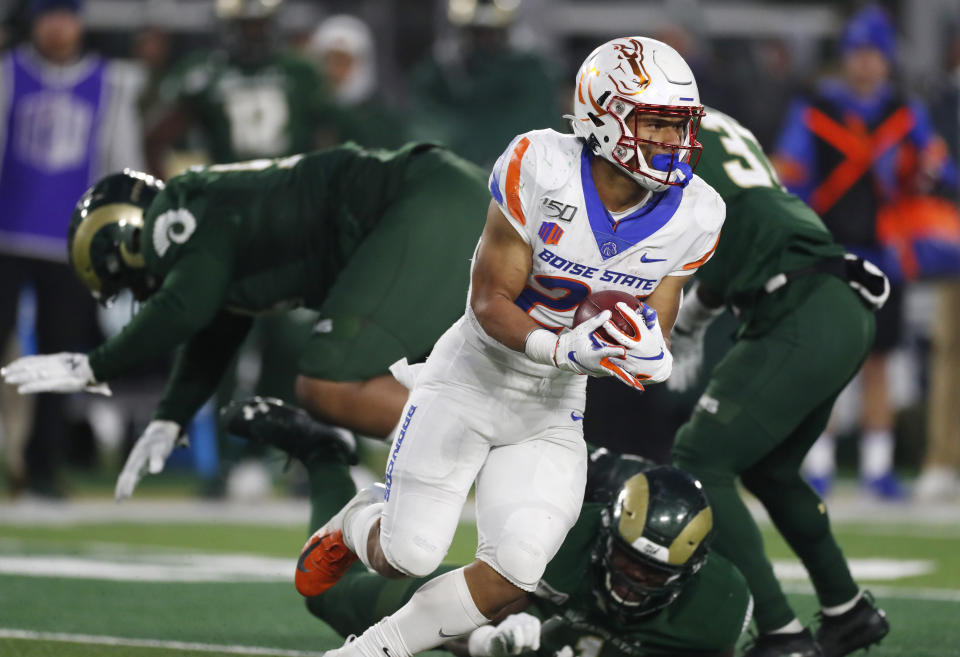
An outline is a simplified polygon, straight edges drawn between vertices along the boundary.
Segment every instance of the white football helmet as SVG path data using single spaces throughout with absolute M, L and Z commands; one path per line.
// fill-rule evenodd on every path
M 578 72 L 574 97 L 574 116 L 568 116 L 575 134 L 584 139 L 593 152 L 619 167 L 644 187 L 655 192 L 664 191 L 670 186 L 684 184 L 682 173 L 675 168 L 676 163 L 683 162 L 695 169 L 702 147 L 696 137 L 704 111 L 692 71 L 677 51 L 665 43 L 646 37 L 633 36 L 614 39 L 596 48 L 586 59 Z M 637 138 L 631 131 L 626 120 L 633 111 L 670 117 L 688 117 L 681 144 L 677 145 Z M 669 164 L 665 169 L 653 168 L 640 150 L 641 144 L 649 144 L 671 153 Z

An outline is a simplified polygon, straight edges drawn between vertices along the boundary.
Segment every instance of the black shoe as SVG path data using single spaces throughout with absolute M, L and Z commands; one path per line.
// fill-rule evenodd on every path
M 747 646 L 747 650 L 743 653 L 743 657 L 824 657 L 823 652 L 815 640 L 809 629 L 805 628 L 802 632 L 794 633 L 760 634 Z
M 819 613 L 820 625 L 816 633 L 816 640 L 821 645 L 825 657 L 842 657 L 878 642 L 888 634 L 890 628 L 884 611 L 875 605 L 872 594 L 865 590 L 861 598 L 852 609 L 838 616 L 829 616 Z
M 351 465 L 357 464 L 356 441 L 351 432 L 344 429 L 327 425 L 314 420 L 305 410 L 286 404 L 279 399 L 255 396 L 241 401 L 232 401 L 221 410 L 221 417 L 225 427 L 230 433 L 257 443 L 271 445 L 302 461 L 321 451 L 341 456 Z

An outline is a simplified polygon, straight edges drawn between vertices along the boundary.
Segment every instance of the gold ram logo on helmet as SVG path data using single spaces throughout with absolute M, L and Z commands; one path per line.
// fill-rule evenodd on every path
M 619 520 L 617 530 L 622 538 L 637 550 L 656 560 L 672 565 L 679 566 L 685 564 L 697 551 L 713 527 L 711 507 L 707 506 L 688 519 L 685 524 L 668 545 L 661 546 L 650 540 L 644 533 L 650 521 L 665 525 L 676 519 L 666 518 L 648 518 L 651 501 L 649 484 L 645 472 L 632 477 L 625 482 L 618 501 L 620 508 Z
M 106 225 L 117 224 L 122 230 L 131 229 L 142 229 L 143 221 L 143 210 L 135 205 L 124 203 L 114 203 L 98 207 L 85 215 L 77 227 L 71 247 L 70 259 L 81 282 L 98 297 L 102 289 L 102 281 L 95 269 L 91 252 L 91 244 L 95 235 Z M 139 253 L 132 253 L 126 244 L 121 242 L 119 246 L 119 253 L 123 263 L 132 268 L 141 268 L 145 266 L 143 255 Z

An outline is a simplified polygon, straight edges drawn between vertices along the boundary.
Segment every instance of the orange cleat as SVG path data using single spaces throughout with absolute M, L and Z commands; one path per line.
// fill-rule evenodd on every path
M 385 492 L 383 484 L 377 483 L 361 490 L 334 516 L 308 539 L 301 552 L 295 572 L 295 585 L 299 593 L 307 597 L 312 597 L 322 594 L 334 585 L 359 558 L 346 544 L 343 535 L 343 528 L 349 514 L 363 507 L 383 501 Z
M 295 585 L 299 593 L 307 597 L 311 597 L 323 593 L 334 585 L 358 559 L 357 555 L 350 551 L 344 542 L 342 530 L 331 531 L 325 526 L 313 534 L 304 546 L 297 564 L 295 576 Z

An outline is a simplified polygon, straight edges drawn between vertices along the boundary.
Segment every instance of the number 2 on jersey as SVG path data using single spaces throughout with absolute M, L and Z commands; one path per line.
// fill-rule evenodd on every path
M 575 309 L 583 299 L 590 295 L 591 289 L 587 284 L 575 279 L 542 275 L 535 275 L 534 279 L 539 286 L 550 292 L 562 292 L 560 297 L 551 296 L 529 285 L 525 287 L 515 301 L 516 305 L 529 314 L 532 309 L 538 305 L 544 306 L 552 310 L 562 312 Z M 551 330 L 559 331 L 561 327 L 545 327 Z

